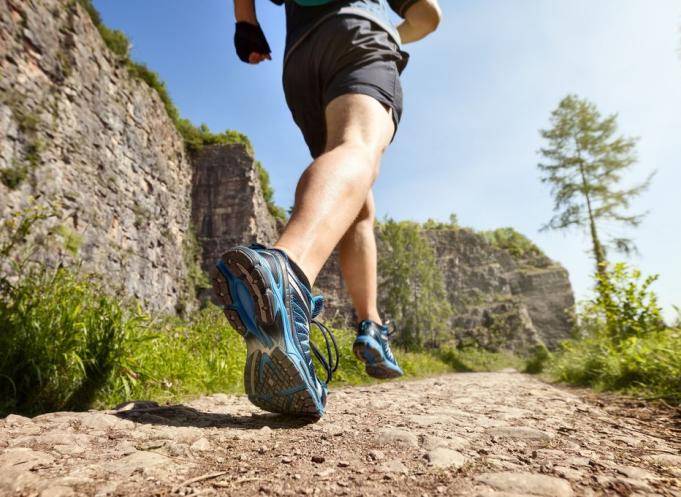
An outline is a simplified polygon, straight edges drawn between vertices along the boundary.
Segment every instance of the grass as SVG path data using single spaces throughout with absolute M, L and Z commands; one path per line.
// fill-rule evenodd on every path
M 562 343 L 561 350 L 546 359 L 547 372 L 555 380 L 596 389 L 618 391 L 649 399 L 660 399 L 677 404 L 681 404 L 681 322 L 668 326 L 662 318 L 656 295 L 650 288 L 658 276 L 642 277 L 640 271 L 628 267 L 621 262 L 607 267 L 605 272 L 596 276 L 599 283 L 598 290 L 593 299 L 581 305 L 575 338 Z
M 192 397 L 219 392 L 243 393 L 243 369 L 246 351 L 242 338 L 231 329 L 220 310 L 212 305 L 185 318 L 170 316 L 154 317 L 145 313 L 131 301 L 125 302 L 104 292 L 100 277 L 79 275 L 74 271 L 61 267 L 53 270 L 35 269 L 13 284 L 6 281 L 0 294 L 0 417 L 12 412 L 29 415 L 58 410 L 80 410 L 90 408 L 109 408 L 129 399 L 149 399 L 161 402 L 175 402 Z M 511 365 L 518 367 L 519 361 L 501 353 L 491 354 L 479 350 L 407 352 L 397 349 L 396 355 L 408 379 L 457 371 L 493 370 Z M 372 383 L 376 381 L 366 375 L 363 365 L 356 360 L 351 349 L 355 333 L 351 330 L 334 330 L 340 349 L 340 365 L 331 387 Z M 312 339 L 321 344 L 321 338 L 315 330 Z
M 564 342 L 560 351 L 549 360 L 546 371 L 554 380 L 580 386 L 587 386 L 599 391 L 619 391 L 623 393 L 647 399 L 660 399 L 677 404 L 681 404 L 681 329 L 670 328 L 662 330 L 654 331 L 642 337 L 631 337 L 618 344 L 602 336 L 591 336 Z

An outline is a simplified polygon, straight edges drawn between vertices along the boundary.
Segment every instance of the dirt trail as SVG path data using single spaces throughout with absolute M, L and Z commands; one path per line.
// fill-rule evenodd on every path
M 162 407 L 141 403 L 124 411 L 48 414 L 29 419 L 13 415 L 0 422 L 0 495 L 49 497 L 77 495 L 115 496 L 150 495 L 400 495 L 412 497 L 446 495 L 491 497 L 534 496 L 558 497 L 604 495 L 643 496 L 681 496 L 681 433 L 673 418 L 640 420 L 607 401 L 587 401 L 586 394 L 556 388 L 519 373 L 504 372 L 483 374 L 464 374 L 333 391 L 326 417 L 313 425 L 261 412 L 241 396 L 212 395 L 184 405 Z

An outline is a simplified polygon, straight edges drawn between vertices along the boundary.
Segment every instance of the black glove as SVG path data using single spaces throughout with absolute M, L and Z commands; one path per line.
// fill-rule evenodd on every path
M 236 23 L 234 39 L 235 46 L 238 57 L 244 62 L 248 63 L 250 54 L 254 52 L 260 54 L 270 54 L 271 50 L 263 32 L 259 25 L 254 25 L 244 21 Z

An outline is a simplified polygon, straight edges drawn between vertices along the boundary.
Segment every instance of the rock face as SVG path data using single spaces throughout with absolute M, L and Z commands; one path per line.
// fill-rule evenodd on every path
M 199 152 L 193 155 L 194 173 L 192 184 L 192 223 L 196 230 L 202 253 L 201 257 L 202 267 L 206 272 L 213 267 L 215 261 L 226 249 L 238 244 L 249 244 L 255 242 L 270 245 L 276 241 L 278 230 L 274 217 L 269 213 L 262 191 L 255 162 L 243 144 L 215 145 L 205 147 Z
M 454 313 L 451 323 L 452 337 L 457 344 L 473 343 L 490 350 L 506 349 L 518 352 L 526 352 L 536 345 L 544 344 L 549 348 L 555 348 L 559 341 L 568 337 L 572 328 L 571 314 L 574 298 L 567 271 L 562 266 L 541 254 L 514 255 L 503 249 L 495 248 L 481 235 L 467 228 L 427 230 L 426 235 L 432 243 Z M 343 284 L 337 258 L 333 257 L 325 266 L 317 283 L 321 292 L 331 296 L 325 307 L 325 317 L 348 320 L 351 315 L 351 305 Z
M 451 328 L 458 341 L 472 341 L 486 348 L 494 350 L 501 348 L 519 351 L 526 351 L 536 344 L 543 343 L 550 348 L 556 347 L 559 341 L 568 337 L 572 328 L 571 314 L 574 298 L 567 271 L 560 265 L 542 254 L 528 254 L 515 256 L 505 250 L 493 247 L 482 235 L 465 228 L 428 231 L 427 235 L 433 243 L 439 266 L 443 273 L 450 302 L 455 310 Z
M 29 205 L 34 197 L 42 203 L 61 202 L 60 215 L 46 224 L 62 234 L 72 252 L 77 249 L 85 270 L 102 273 L 115 289 L 140 299 L 152 310 L 173 311 L 191 306 L 194 290 L 189 288 L 184 253 L 190 218 L 191 165 L 185 153 L 183 143 L 156 92 L 141 80 L 131 77 L 128 70 L 106 46 L 87 13 L 74 1 L 42 0 L 33 2 L 3 1 L 0 8 L 0 216 L 4 217 Z M 35 258 L 53 263 L 64 258 L 65 248 L 59 244 L 41 247 Z

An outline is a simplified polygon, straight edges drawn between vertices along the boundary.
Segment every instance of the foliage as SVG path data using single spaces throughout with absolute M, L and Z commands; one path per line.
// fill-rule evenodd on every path
M 488 231 L 484 231 L 480 233 L 493 247 L 504 250 L 516 256 L 535 255 L 541 255 L 542 253 L 538 247 L 526 237 L 511 227 L 506 227 Z
M 381 257 L 378 264 L 379 284 L 381 288 L 379 306 L 386 315 L 400 323 L 399 343 L 410 349 L 418 349 L 424 345 L 427 336 L 432 345 L 435 345 L 438 335 L 448 330 L 452 309 L 448 301 L 442 274 L 438 268 L 433 248 L 418 224 L 406 221 L 398 222 L 388 220 L 378 225 L 379 241 L 381 245 Z
M 538 374 L 544 371 L 547 364 L 551 358 L 551 355 L 547 348 L 542 344 L 538 344 L 530 351 L 525 363 L 524 372 L 531 374 Z
M 463 372 L 483 372 L 496 371 L 506 368 L 512 368 L 519 371 L 523 369 L 524 365 L 523 359 L 508 351 L 500 351 L 492 352 L 476 346 L 472 345 L 458 348 L 444 347 L 434 350 L 433 353 L 442 361 L 450 366 L 454 371 Z
M 423 230 L 448 230 L 460 228 L 458 220 L 458 217 L 456 213 L 451 213 L 449 217 L 449 222 L 443 222 L 437 221 L 431 218 L 427 219 L 427 220 L 423 225 Z
M 549 370 L 556 379 L 570 383 L 604 389 L 622 390 L 650 397 L 659 397 L 681 402 L 681 331 L 678 327 L 668 328 L 663 322 L 655 294 L 649 288 L 657 277 L 651 276 L 641 281 L 641 273 L 620 263 L 609 269 L 605 275 L 598 275 L 607 293 L 606 297 L 599 294 L 581 307 L 579 325 L 575 338 L 563 343 L 560 350 L 550 362 Z
M 43 270 L 26 273 L 18 283 L 0 293 L 0 417 L 12 412 L 30 414 L 63 409 L 109 408 L 129 399 L 151 399 L 163 402 L 177 401 L 191 396 L 221 392 L 242 392 L 245 345 L 240 336 L 231 329 L 219 308 L 211 305 L 186 319 L 170 316 L 154 318 L 143 312 L 131 302 L 121 302 L 105 293 L 99 278 L 63 268 Z M 407 352 L 398 348 L 395 355 L 408 377 L 426 376 L 454 371 L 487 370 L 505 366 L 502 355 L 476 350 L 453 352 L 447 355 L 436 352 Z M 352 348 L 355 332 L 350 330 L 334 330 L 340 347 L 341 363 L 332 386 L 375 382 L 364 373 L 364 366 L 353 357 Z M 319 342 L 320 338 L 314 331 L 313 338 Z
M 193 226 L 189 226 L 183 244 L 183 261 L 187 270 L 187 280 L 190 287 L 190 291 L 197 293 L 202 289 L 210 287 L 210 282 L 207 275 L 200 265 L 201 249 Z M 185 309 L 179 309 L 182 313 Z
M 256 161 L 255 163 L 259 178 L 260 183 L 267 207 L 271 215 L 280 220 L 286 222 L 287 218 L 287 214 L 285 210 L 274 203 L 274 190 L 271 184 L 269 174 L 259 161 Z
M 59 208 L 55 205 L 48 205 L 34 204 L 28 208 L 10 213 L 3 219 L 0 225 L 0 261 L 9 265 L 13 273 L 18 275 L 23 274 L 28 263 L 36 248 L 33 244 L 27 243 L 34 226 L 48 219 L 59 217 Z M 0 276 L 0 292 L 6 290 L 12 286 L 7 274 L 3 272 Z
M 637 269 L 630 270 L 625 263 L 617 263 L 604 274 L 598 273 L 596 276 L 602 289 L 593 301 L 586 304 L 582 312 L 582 326 L 586 329 L 595 332 L 606 333 L 608 339 L 617 344 L 631 337 L 642 337 L 651 332 L 664 330 L 665 326 L 657 300 L 656 294 L 648 289 L 659 276 L 655 275 L 646 278 L 640 284 L 641 274 Z
M 47 270 L 30 272 L 21 281 L 0 295 L 0 400 L 0 412 L 14 411 L 31 414 L 46 411 L 82 408 L 90 404 L 99 388 L 107 381 L 124 354 L 123 346 L 129 334 L 140 324 L 141 316 L 124 309 L 115 300 L 97 294 L 98 280 L 91 278 L 78 278 L 63 268 L 52 271 Z
M 631 200 L 647 188 L 651 179 L 650 175 L 643 183 L 627 188 L 619 187 L 622 175 L 636 163 L 636 139 L 617 136 L 617 115 L 602 117 L 595 105 L 574 95 L 569 95 L 563 99 L 551 117 L 551 129 L 541 131 L 542 137 L 548 141 L 547 146 L 540 151 L 546 162 L 537 165 L 543 174 L 542 182 L 550 184 L 554 198 L 554 216 L 542 229 L 566 229 L 574 226 L 588 229 L 592 239 L 593 253 L 598 268 L 606 261 L 605 247 L 600 238 L 599 231 L 603 223 L 618 223 L 625 226 L 639 226 L 643 215 L 627 214 Z M 626 254 L 635 248 L 631 239 L 614 237 L 609 244 Z

